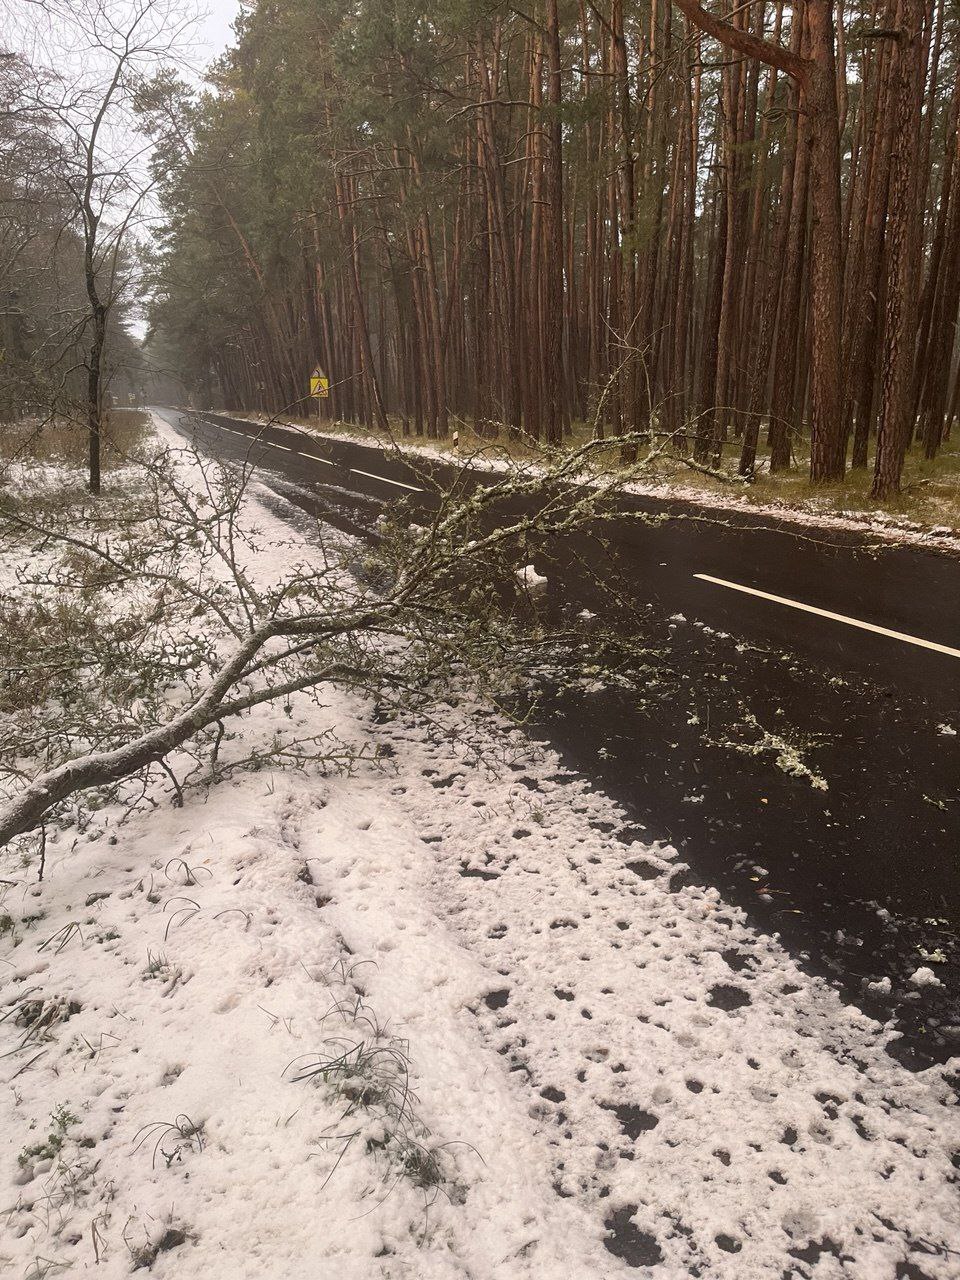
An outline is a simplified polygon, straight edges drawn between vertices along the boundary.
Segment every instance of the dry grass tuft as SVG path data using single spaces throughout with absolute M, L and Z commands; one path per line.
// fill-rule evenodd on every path
M 43 423 L 33 420 L 0 424 L 0 464 L 16 461 L 54 464 L 67 467 L 84 468 L 87 463 L 88 438 L 86 428 L 81 424 L 64 419 Z M 136 455 L 150 436 L 152 429 L 149 416 L 145 411 L 137 409 L 114 409 L 107 412 L 102 439 L 102 465 L 104 472 L 124 466 L 130 457 Z

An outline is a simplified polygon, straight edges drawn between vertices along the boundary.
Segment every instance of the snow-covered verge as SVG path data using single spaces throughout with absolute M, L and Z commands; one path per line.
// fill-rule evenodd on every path
M 286 1277 L 296 1274 L 460 1276 L 541 1238 L 559 1276 L 564 1249 L 581 1248 L 584 1233 L 565 1223 L 548 1185 L 531 1194 L 523 1105 L 476 1054 L 465 1054 L 460 1019 L 488 982 L 482 967 L 454 944 L 431 908 L 417 833 L 389 799 L 390 780 L 376 775 L 348 781 L 254 776 L 117 830 L 108 819 L 74 846 L 68 834 L 57 842 L 44 885 L 9 885 L 4 908 L 11 915 L 0 994 L 6 1023 L 3 1148 L 5 1230 L 2 1255 L 15 1274 L 27 1274 L 37 1256 L 76 1272 L 100 1262 L 98 1274 L 119 1276 L 150 1262 L 158 1275 Z M 407 1061 L 413 1076 L 398 1140 L 388 1092 L 406 1088 Z M 325 713 L 343 733 L 352 709 L 336 699 Z M 73 1118 L 60 1135 L 50 1113 L 61 1107 Z M 280 728 L 266 712 L 251 734 Z M 318 1064 L 345 1056 L 348 1065 L 319 1073 Z M 369 1070 L 359 1068 L 358 1044 L 374 1059 Z
M 126 1275 L 139 1266 L 166 1277 L 537 1277 L 760 1277 L 955 1278 L 960 1272 L 955 1170 L 960 1144 L 957 1099 L 949 1069 L 910 1075 L 884 1052 L 885 1031 L 797 968 L 775 940 L 755 935 L 715 891 L 689 884 L 673 849 L 652 847 L 616 806 L 534 744 L 481 708 L 440 709 L 432 722 L 386 721 L 364 700 L 325 688 L 320 704 L 305 698 L 250 714 L 229 750 L 240 756 L 290 731 L 379 746 L 383 763 L 325 777 L 314 770 L 250 772 L 123 822 L 117 810 L 102 810 L 88 827 L 50 833 L 44 884 L 28 866 L 0 866 L 0 1270 L 15 1276 Z M 290 545 L 298 539 L 264 510 L 257 523 Z M 469 717 L 471 748 L 458 731 Z
M 159 1276 L 618 1276 L 655 1262 L 660 1276 L 848 1276 L 956 1276 L 960 1259 L 951 1158 L 960 1146 L 955 1094 L 938 1071 L 911 1077 L 883 1052 L 881 1029 L 798 970 L 775 942 L 755 936 L 713 890 L 686 886 L 672 850 L 650 849 L 611 804 L 533 746 L 498 778 L 469 764 L 435 727 L 372 724 L 364 704 L 332 694 L 326 708 L 298 707 L 296 728 L 333 723 L 342 737 L 375 735 L 394 750 L 395 772 L 365 770 L 353 778 L 252 774 L 118 828 L 108 814 L 81 838 L 65 832 L 50 847 L 45 884 L 7 872 L 0 1003 L 3 1012 L 2 1251 L 11 1274 L 30 1275 L 35 1259 L 118 1277 L 149 1261 Z M 410 1063 L 409 1147 L 394 1144 L 382 1090 Z M 378 1075 L 352 1077 L 369 1094 L 358 1102 L 345 1073 L 317 1068 L 359 1045 L 383 1055 Z M 286 716 L 261 710 L 244 735 L 268 739 Z M 59 1148 L 53 1111 L 71 1114 Z
M 874 508 L 838 510 L 826 500 L 810 495 L 793 501 L 759 500 L 751 494 L 749 486 L 738 484 L 720 490 L 692 481 L 685 484 L 652 476 L 650 480 L 631 480 L 623 486 L 626 492 L 667 502 L 719 511 L 730 511 L 791 524 L 861 534 L 883 544 L 905 543 L 960 555 L 960 531 L 946 524 L 928 524 Z M 539 464 L 526 460 L 521 462 L 493 444 L 467 454 L 439 442 L 409 440 L 402 436 L 392 436 L 388 443 L 346 423 L 338 423 L 334 431 L 325 431 L 313 423 L 309 427 L 264 415 L 247 413 L 239 415 L 253 422 L 284 427 L 316 437 L 344 440 L 379 452 L 386 448 L 431 460 L 446 462 L 467 461 L 475 469 L 500 473 L 519 468 L 535 472 Z

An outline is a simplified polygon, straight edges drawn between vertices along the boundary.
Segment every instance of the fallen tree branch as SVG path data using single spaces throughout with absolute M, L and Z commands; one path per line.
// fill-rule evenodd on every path
M 700 463 L 688 457 L 680 455 L 680 460 L 683 465 L 696 472 L 709 476 L 722 482 L 734 485 L 748 485 L 754 482 L 754 476 L 736 475 L 728 474 Z
M 505 676 L 505 638 L 513 635 L 509 597 L 518 555 L 527 555 L 530 540 L 579 530 L 614 513 L 608 500 L 621 491 L 624 473 L 619 469 L 581 483 L 593 459 L 610 449 L 611 441 L 591 441 L 554 459 L 548 468 L 513 472 L 487 484 L 437 493 L 439 504 L 428 525 L 412 535 L 402 512 L 393 539 L 380 539 L 374 557 L 381 583 L 379 595 L 340 572 L 298 565 L 266 589 L 253 581 L 240 544 L 254 564 L 257 548 L 237 523 L 250 470 L 243 468 L 239 490 L 230 479 L 215 493 L 204 463 L 192 455 L 203 476 L 197 489 L 180 476 L 167 457 L 146 467 L 154 485 L 149 531 L 135 521 L 139 539 L 114 535 L 100 523 L 93 532 L 78 531 L 69 511 L 48 518 L 11 509 L 5 513 L 11 528 L 39 539 L 45 554 L 58 545 L 64 559 L 56 571 L 41 561 L 31 572 L 40 603 L 60 586 L 97 592 L 96 572 L 102 568 L 132 592 L 133 640 L 125 642 L 118 625 L 103 630 L 95 606 L 79 616 L 94 646 L 94 664 L 77 654 L 72 672 L 93 696 L 81 728 L 65 711 L 46 737 L 47 760 L 63 754 L 70 743 L 83 742 L 87 751 L 46 768 L 0 805 L 0 846 L 37 828 L 74 793 L 106 788 L 157 765 L 170 773 L 167 757 L 216 725 L 215 759 L 227 721 L 260 706 L 334 682 L 354 688 L 405 690 L 411 704 L 421 701 L 413 680 L 426 689 L 438 675 L 459 680 L 465 662 L 494 681 Z M 25 773 L 20 764 L 29 720 L 24 719 L 5 763 L 8 779 Z M 113 663 L 124 678 L 113 687 L 118 706 L 97 708 L 97 680 L 114 674 Z M 168 687 L 190 671 L 189 705 L 171 714 Z M 137 584 L 161 594 L 153 613 L 137 615 Z M 93 579 L 86 579 L 77 555 L 91 559 Z M 184 645 L 191 648 L 190 663 L 171 661 Z M 51 685 L 38 697 L 57 703 L 57 689 Z M 129 711 L 145 689 L 146 710 Z

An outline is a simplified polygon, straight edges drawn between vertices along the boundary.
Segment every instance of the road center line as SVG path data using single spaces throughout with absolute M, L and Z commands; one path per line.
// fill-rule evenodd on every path
M 354 468 L 350 468 L 350 473 L 364 476 L 378 481 L 406 489 L 410 491 L 421 493 L 426 491 L 421 488 L 386 478 L 386 477 Z
M 249 438 L 252 443 L 256 443 L 264 447 L 268 447 L 294 453 L 298 456 L 307 459 L 329 466 L 336 467 L 339 465 L 319 456 L 299 451 L 287 446 L 266 440 L 250 437 L 248 433 L 239 429 L 228 427 L 221 423 L 217 423 L 220 429 Z M 348 468 L 351 473 L 360 475 L 415 492 L 424 492 L 423 489 L 358 469 Z
M 835 621 L 867 631 L 960 659 L 960 649 L 955 648 L 904 633 L 778 595 L 703 573 L 695 573 L 695 578 Z
M 217 424 L 221 429 L 234 434 L 238 434 L 246 438 L 250 439 L 252 444 L 257 444 L 262 447 L 269 447 L 289 452 L 296 452 L 292 447 L 286 446 L 273 442 L 254 437 L 250 437 L 248 433 L 241 430 L 224 426 L 221 424 Z

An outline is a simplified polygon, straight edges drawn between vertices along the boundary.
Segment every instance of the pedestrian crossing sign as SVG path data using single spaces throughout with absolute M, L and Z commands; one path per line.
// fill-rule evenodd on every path
M 329 397 L 329 380 L 322 367 L 317 365 L 310 376 L 310 393 L 312 397 L 325 398 Z

